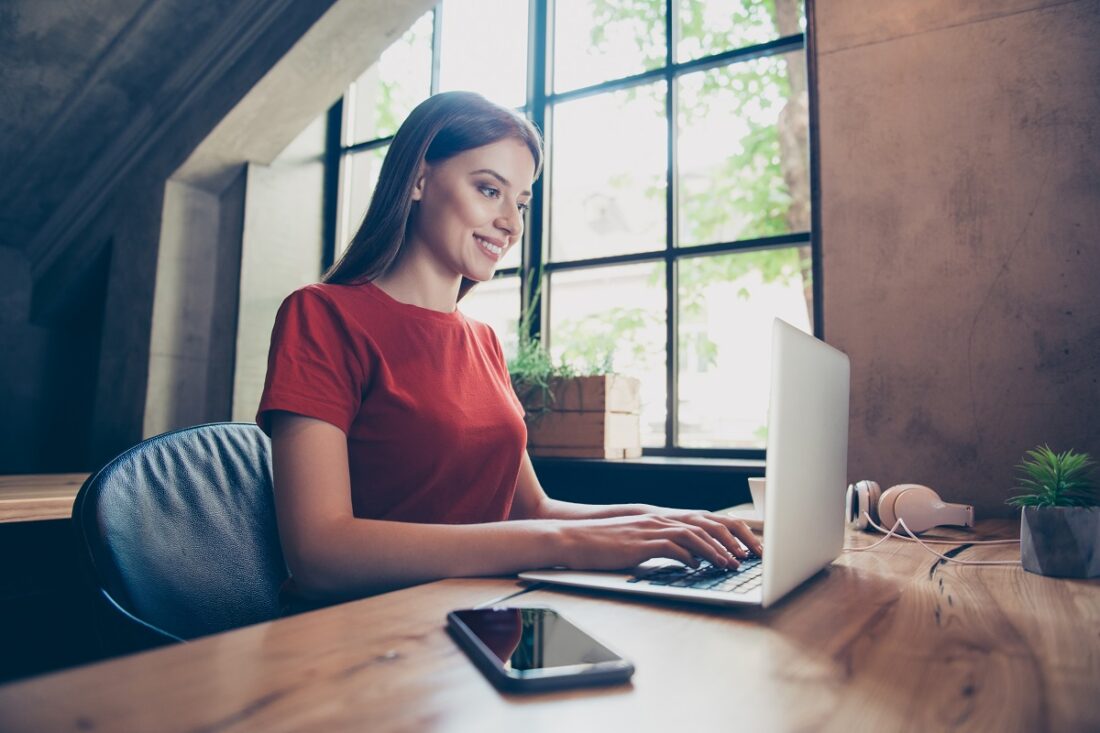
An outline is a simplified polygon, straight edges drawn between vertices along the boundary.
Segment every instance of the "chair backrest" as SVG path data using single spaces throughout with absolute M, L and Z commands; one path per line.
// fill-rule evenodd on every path
M 188 639 L 278 617 L 278 588 L 288 575 L 275 524 L 270 441 L 255 424 L 217 423 L 183 429 L 147 439 L 118 456 L 84 483 L 74 504 L 73 519 L 78 538 L 102 593 L 112 605 L 166 639 Z

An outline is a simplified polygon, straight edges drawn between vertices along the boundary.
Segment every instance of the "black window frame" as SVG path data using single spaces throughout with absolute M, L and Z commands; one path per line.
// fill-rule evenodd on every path
M 678 416 L 678 294 L 676 261 L 684 258 L 796 246 L 810 247 L 814 335 L 824 338 L 821 267 L 817 81 L 816 56 L 814 48 L 815 0 L 804 0 L 806 31 L 759 44 L 738 48 L 684 62 L 674 62 L 675 34 L 671 31 L 677 0 L 665 0 L 665 65 L 652 70 L 559 93 L 550 92 L 550 71 L 553 65 L 553 0 L 529 0 L 527 101 L 518 109 L 543 131 L 547 141 L 546 172 L 535 182 L 527 220 L 520 266 L 499 269 L 495 278 L 519 277 L 521 315 L 531 305 L 539 284 L 552 273 L 627 264 L 663 262 L 665 266 L 666 324 L 666 418 L 664 447 L 643 447 L 644 457 L 764 459 L 765 449 L 727 448 L 694 448 L 677 446 Z M 809 174 L 811 216 L 810 230 L 777 236 L 677 247 L 676 100 L 676 79 L 685 74 L 795 51 L 803 51 L 807 69 Z M 548 114 L 553 105 L 661 80 L 665 80 L 666 147 L 668 166 L 666 172 L 666 238 L 664 250 L 555 262 L 547 261 L 545 244 L 549 238 L 549 223 L 544 210 L 552 179 L 551 131 L 547 127 Z M 342 97 L 328 110 L 325 155 L 323 272 L 334 263 L 338 227 L 341 162 L 348 155 L 389 145 L 393 135 L 347 145 L 343 143 L 344 104 Z M 538 289 L 540 302 L 533 304 L 529 335 L 548 341 L 553 337 L 547 332 L 550 298 L 545 289 Z M 441 1 L 434 6 L 430 94 L 438 92 L 442 5 Z

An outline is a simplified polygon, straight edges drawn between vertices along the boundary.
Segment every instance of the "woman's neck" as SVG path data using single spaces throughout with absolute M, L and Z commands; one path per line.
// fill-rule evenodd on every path
M 445 313 L 451 313 L 456 309 L 461 279 L 460 275 L 440 271 L 433 260 L 416 256 L 415 248 L 406 248 L 406 250 L 390 270 L 384 275 L 374 280 L 374 284 L 392 298 L 400 302 Z

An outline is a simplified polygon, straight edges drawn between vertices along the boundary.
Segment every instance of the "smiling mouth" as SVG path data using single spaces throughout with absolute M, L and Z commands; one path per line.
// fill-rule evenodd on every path
M 504 248 L 493 243 L 475 234 L 474 237 L 478 243 L 487 253 L 491 254 L 494 258 L 498 259 L 504 254 Z

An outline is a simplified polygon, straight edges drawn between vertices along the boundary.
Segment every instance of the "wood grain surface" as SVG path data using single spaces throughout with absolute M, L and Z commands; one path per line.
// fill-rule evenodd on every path
M 536 589 L 508 601 L 511 605 L 551 606 L 633 661 L 638 669 L 629 685 L 526 696 L 500 694 L 486 681 L 443 630 L 446 611 L 482 603 L 522 587 L 509 578 L 449 580 L 350 603 L 127 658 L 0 687 L 0 730 L 205 731 L 583 731 L 594 730 L 1079 731 L 1100 729 L 1100 582 L 1047 579 L 1013 566 L 948 566 L 912 545 L 893 540 L 873 551 L 847 554 L 771 610 L 728 610 L 578 591 Z M 1017 546 L 959 546 L 942 547 L 967 560 L 1018 558 Z M 981 536 L 1013 536 L 1015 522 L 982 522 Z M 873 537 L 851 534 L 847 543 L 866 546 Z
M 0 522 L 33 521 L 56 519 L 66 519 L 71 516 L 73 501 L 82 484 L 89 474 L 85 473 L 67 473 L 69 474 L 13 475 L 0 475 Z

